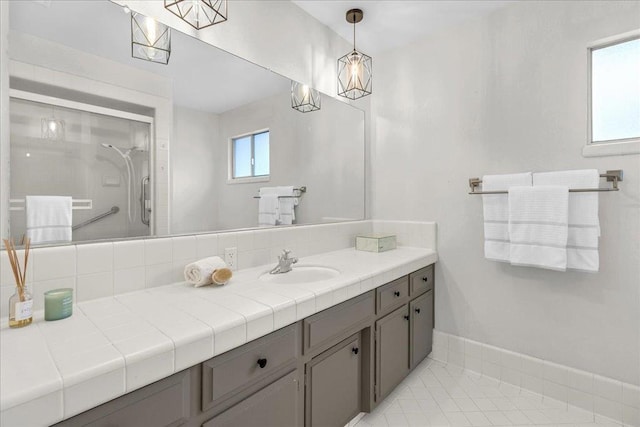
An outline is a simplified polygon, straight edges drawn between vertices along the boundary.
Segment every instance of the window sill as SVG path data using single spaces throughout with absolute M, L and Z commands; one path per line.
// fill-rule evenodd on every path
M 239 184 L 252 183 L 269 182 L 270 180 L 270 176 L 261 176 L 257 177 L 235 178 L 228 178 L 227 183 L 228 184 Z
M 629 141 L 605 143 L 594 143 L 583 147 L 582 153 L 583 157 L 597 157 L 614 156 L 627 155 L 640 154 L 640 139 L 629 140 Z

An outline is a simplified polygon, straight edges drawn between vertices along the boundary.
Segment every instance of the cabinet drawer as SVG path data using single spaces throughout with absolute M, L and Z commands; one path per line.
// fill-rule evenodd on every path
M 203 363 L 202 368 L 202 403 L 203 411 L 210 409 L 218 399 L 229 397 L 246 386 L 265 377 L 294 362 L 297 358 L 299 345 L 298 341 L 297 324 L 285 328 Z
M 304 344 L 305 354 L 309 351 L 329 342 L 333 339 L 339 337 L 348 331 L 353 327 L 366 320 L 375 313 L 374 296 L 373 291 L 352 299 L 322 312 L 307 318 L 303 321 L 304 327 Z
M 112 426 L 125 427 L 152 426 L 175 426 L 184 424 L 190 418 L 191 392 L 191 381 L 190 370 L 186 370 L 113 400 L 95 408 L 54 425 L 58 427 L 78 427 L 82 426 L 101 427 L 108 427 Z
M 433 288 L 434 280 L 434 264 L 429 266 L 421 269 L 414 272 L 410 274 L 410 286 L 411 296 L 415 296 Z
M 398 279 L 376 289 L 377 296 L 376 297 L 377 302 L 376 305 L 376 313 L 379 314 L 401 305 L 405 302 L 409 294 L 409 287 L 408 276 L 401 277 L 403 278 Z
M 202 427 L 278 427 L 284 426 L 291 427 L 298 425 L 300 404 L 299 399 L 297 372 L 293 372 L 268 386 L 202 425 Z

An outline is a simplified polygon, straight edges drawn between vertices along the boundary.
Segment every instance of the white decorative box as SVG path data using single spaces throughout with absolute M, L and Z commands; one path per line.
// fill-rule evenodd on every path
M 396 240 L 396 235 L 390 235 L 375 234 L 371 235 L 366 235 L 356 236 L 356 250 L 366 251 L 373 252 L 382 252 L 394 249 L 397 247 Z

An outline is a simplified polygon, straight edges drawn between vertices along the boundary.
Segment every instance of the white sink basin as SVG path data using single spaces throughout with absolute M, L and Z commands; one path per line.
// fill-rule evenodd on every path
M 279 274 L 271 274 L 268 272 L 263 273 L 259 278 L 259 280 L 272 283 L 286 284 L 303 283 L 308 283 L 326 280 L 336 277 L 340 274 L 340 271 L 329 267 L 309 265 L 304 265 L 296 266 L 295 264 L 290 272 Z

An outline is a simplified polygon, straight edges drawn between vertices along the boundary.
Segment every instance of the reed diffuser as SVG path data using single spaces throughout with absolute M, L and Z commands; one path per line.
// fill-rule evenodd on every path
M 24 267 L 22 268 L 19 261 L 13 241 L 4 239 L 4 243 L 9 259 L 16 283 L 16 289 L 15 293 L 9 300 L 9 326 L 13 328 L 17 328 L 26 326 L 32 323 L 33 315 L 33 301 L 31 293 L 27 291 L 26 282 L 26 273 L 28 264 L 30 249 L 30 241 L 27 237 L 25 244 L 24 259 Z

